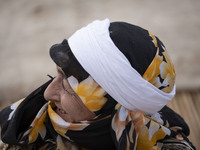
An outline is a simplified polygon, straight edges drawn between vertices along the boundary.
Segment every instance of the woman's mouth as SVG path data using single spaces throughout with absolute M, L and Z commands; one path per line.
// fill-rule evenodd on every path
M 63 109 L 59 108 L 56 109 L 62 114 L 67 114 Z

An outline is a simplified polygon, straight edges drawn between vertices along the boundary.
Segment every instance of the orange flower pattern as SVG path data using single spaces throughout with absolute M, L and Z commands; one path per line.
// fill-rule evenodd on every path
M 103 96 L 107 95 L 106 94 L 105 90 L 93 80 L 91 76 L 84 80 L 79 83 L 78 84 L 78 80 L 72 76 L 68 78 L 68 81 L 72 88 L 77 94 L 81 99 L 82 101 L 89 110 L 93 111 L 97 111 L 101 109 L 107 101 L 107 98 Z
M 144 117 L 142 113 L 140 112 L 132 112 L 128 110 L 122 106 L 117 110 L 117 111 L 112 120 L 112 128 L 115 132 L 115 134 L 117 142 L 123 141 L 122 140 L 121 138 L 125 139 L 124 143 L 121 145 L 126 145 L 126 149 L 129 150 L 129 149 L 133 149 L 135 150 L 137 146 L 137 140 L 140 131 L 144 124 Z M 129 128 L 127 130 L 127 127 L 129 124 Z M 125 131 L 126 129 L 126 132 L 123 131 Z
M 178 133 L 183 129 L 180 128 L 176 131 L 177 133 L 174 132 L 174 127 L 170 127 L 168 121 L 164 122 L 161 117 L 161 113 L 156 114 L 160 116 L 161 122 L 149 116 L 144 116 L 142 112 L 136 111 L 137 112 L 132 112 L 126 109 L 122 106 L 120 106 L 114 116 L 112 120 L 112 128 L 114 132 L 114 136 L 117 142 L 117 146 L 119 150 L 125 149 L 126 150 L 154 150 L 169 149 L 169 148 L 177 150 L 180 149 L 184 149 L 193 150 L 193 147 L 189 145 L 186 141 L 187 141 L 185 136 L 183 139 L 183 134 Z
M 147 69 L 143 76 L 143 78 L 152 84 L 156 87 L 163 91 L 167 93 L 170 93 L 173 89 L 175 82 L 175 77 L 176 75 L 173 63 L 172 62 L 164 46 L 161 42 L 158 47 L 158 41 L 156 37 L 149 31 L 149 35 L 152 39 L 152 41 L 157 49 L 156 55 L 155 56 L 153 60 Z

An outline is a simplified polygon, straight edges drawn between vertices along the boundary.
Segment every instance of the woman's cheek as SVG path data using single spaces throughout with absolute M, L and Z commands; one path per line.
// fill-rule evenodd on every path
M 65 91 L 65 95 L 64 93 L 61 97 L 61 105 L 64 110 L 70 114 L 71 109 L 74 108 L 74 103 L 70 95 L 68 95 Z

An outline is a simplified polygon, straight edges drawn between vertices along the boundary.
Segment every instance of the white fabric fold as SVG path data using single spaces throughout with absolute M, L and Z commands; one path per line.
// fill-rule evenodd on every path
M 132 67 L 128 60 L 123 54 L 115 45 L 111 39 L 109 33 L 109 29 L 110 23 L 109 19 L 102 20 L 104 21 L 97 20 L 75 32 L 72 36 L 68 39 L 69 45 L 73 53 L 82 66 L 102 88 L 119 103 L 126 108 L 132 111 L 139 110 L 146 114 L 152 114 L 158 111 L 170 101 L 174 97 L 176 86 L 171 93 L 166 93 L 160 90 L 147 81 L 143 79 L 141 75 Z

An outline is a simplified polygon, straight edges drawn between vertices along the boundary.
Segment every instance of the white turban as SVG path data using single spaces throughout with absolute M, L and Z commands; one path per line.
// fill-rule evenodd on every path
M 147 81 L 143 79 L 141 75 L 132 67 L 128 60 L 123 54 L 115 45 L 110 37 L 109 32 L 110 20 L 106 19 L 102 21 L 97 20 L 75 32 L 68 40 L 69 45 L 73 53 L 82 66 L 102 88 L 119 103 L 126 108 L 132 111 L 141 111 L 147 114 L 152 114 L 158 111 L 170 101 L 174 97 L 175 93 L 175 85 L 171 93 L 166 93 L 157 88 Z

